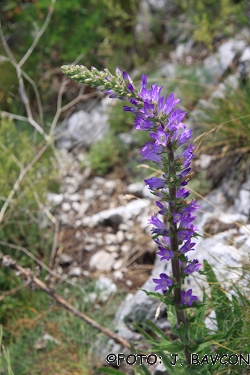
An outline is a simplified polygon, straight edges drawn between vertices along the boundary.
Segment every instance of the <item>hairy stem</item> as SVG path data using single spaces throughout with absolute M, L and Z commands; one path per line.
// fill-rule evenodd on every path
M 178 310 L 178 306 L 181 300 L 181 290 L 182 280 L 180 267 L 178 258 L 173 258 L 171 261 L 172 267 L 172 271 L 174 282 L 178 284 L 178 286 L 174 288 L 174 294 L 175 308 L 177 320 L 178 325 L 182 324 L 187 325 L 186 315 L 184 310 Z M 177 232 L 177 227 L 176 223 L 172 223 L 174 224 L 170 226 L 170 237 L 171 249 L 175 254 L 178 252 L 179 248 Z M 174 153 L 172 147 L 172 143 L 169 141 L 167 145 L 168 151 L 169 160 L 170 168 L 170 172 L 169 170 L 171 176 L 176 175 L 176 170 L 174 162 Z M 176 186 L 169 188 L 169 198 L 170 202 L 174 202 L 176 198 Z M 190 353 L 187 345 L 184 346 L 184 351 L 186 358 L 188 364 L 190 364 Z M 170 205 L 170 211 L 171 213 L 175 212 L 175 204 Z M 185 336 L 185 340 L 189 341 L 188 332 Z

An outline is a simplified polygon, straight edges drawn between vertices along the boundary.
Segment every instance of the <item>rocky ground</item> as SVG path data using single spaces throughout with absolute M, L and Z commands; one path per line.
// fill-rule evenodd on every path
M 57 135 L 61 135 L 58 143 L 62 182 L 60 194 L 49 194 L 48 201 L 59 227 L 57 251 L 51 257 L 54 269 L 61 275 L 67 274 L 74 282 L 87 278 L 96 278 L 99 285 L 105 285 L 111 294 L 119 287 L 126 291 L 127 296 L 116 314 L 116 332 L 129 341 L 140 340 L 140 336 L 131 327 L 131 323 L 154 318 L 158 302 L 147 297 L 138 287 L 142 287 L 148 291 L 154 291 L 152 277 L 158 277 L 161 272 L 171 273 L 169 264 L 160 261 L 155 255 L 157 248 L 151 239 L 148 219 L 155 210 L 154 198 L 148 191 L 143 182 L 133 183 L 127 170 L 120 166 L 104 178 L 93 175 L 90 168 L 82 166 L 86 151 L 84 147 L 92 144 L 102 124 L 101 133 L 106 134 L 108 130 L 108 119 L 109 105 L 106 99 L 102 99 L 86 114 L 84 109 L 73 115 L 58 128 Z M 200 236 L 192 256 L 202 262 L 206 260 L 211 264 L 219 280 L 230 292 L 230 283 L 236 282 L 243 287 L 246 279 L 245 269 L 249 266 L 250 230 L 250 180 L 247 173 L 238 184 L 231 184 L 232 177 L 237 166 L 232 160 L 217 162 L 218 156 L 199 153 L 193 164 L 194 171 L 206 170 L 214 183 L 212 191 L 204 197 L 200 194 L 196 197 L 201 207 L 196 219 Z M 209 99 L 200 100 L 189 114 L 186 124 L 198 129 L 198 117 L 204 115 L 201 108 L 213 108 L 213 98 L 223 98 L 228 84 L 235 88 L 243 78 L 250 75 L 250 49 L 248 40 L 250 31 L 246 29 L 233 39 L 220 41 L 216 53 L 200 56 L 204 68 L 211 70 L 213 90 Z M 159 77 L 176 77 L 178 62 L 192 64 L 194 53 L 192 41 L 187 41 L 173 51 L 169 61 L 162 65 L 158 73 Z M 201 286 L 207 288 L 205 277 L 189 277 L 188 286 L 193 288 L 195 294 L 202 298 Z M 168 332 L 170 326 L 166 319 L 166 311 L 162 309 L 157 323 L 160 328 Z M 131 132 L 123 136 L 123 141 L 130 152 L 132 147 Z M 206 321 L 208 327 L 214 328 L 212 314 Z M 111 352 L 118 352 L 118 348 L 111 341 L 109 345 Z M 203 83 L 203 70 L 196 69 Z M 157 370 L 154 375 L 165 373 Z

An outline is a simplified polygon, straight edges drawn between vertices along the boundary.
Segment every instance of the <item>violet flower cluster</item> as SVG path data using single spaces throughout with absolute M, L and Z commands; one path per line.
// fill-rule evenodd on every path
M 172 261 L 172 275 L 161 273 L 158 279 L 152 279 L 156 285 L 155 291 L 160 290 L 164 295 L 171 294 L 174 289 L 174 303 L 183 306 L 191 306 L 193 302 L 199 300 L 197 296 L 192 295 L 192 288 L 186 292 L 182 290 L 184 279 L 193 272 L 199 272 L 201 266 L 197 259 L 189 260 L 187 254 L 194 249 L 195 244 L 191 239 L 196 236 L 197 227 L 193 224 L 195 211 L 199 208 L 195 200 L 187 200 L 190 193 L 186 186 L 193 175 L 190 168 L 194 147 L 190 142 L 183 152 L 183 146 L 189 142 L 192 134 L 192 129 L 187 129 L 183 122 L 186 113 L 179 108 L 175 108 L 180 101 L 173 93 L 165 97 L 161 93 L 163 87 L 156 84 L 147 89 L 147 76 L 142 74 L 141 86 L 138 90 L 129 75 L 125 71 L 121 72 L 117 67 L 115 77 L 107 69 L 100 71 L 92 67 L 91 71 L 83 66 L 63 66 L 62 71 L 71 78 L 79 82 L 83 82 L 104 92 L 111 98 L 128 99 L 133 106 L 124 106 L 124 111 L 130 112 L 135 115 L 134 125 L 136 129 L 149 132 L 151 140 L 145 144 L 141 151 L 144 160 L 149 160 L 157 164 L 162 173 L 161 177 L 152 177 L 144 181 L 151 191 L 157 197 L 156 204 L 159 212 L 151 216 L 149 223 L 153 225 L 152 237 L 158 247 L 158 253 L 161 261 Z M 177 152 L 181 147 L 182 151 Z
M 198 271 L 201 266 L 196 259 L 189 261 L 186 253 L 193 250 L 195 245 L 192 241 L 197 227 L 193 225 L 194 213 L 199 207 L 194 199 L 188 202 L 186 200 L 190 193 L 185 187 L 192 176 L 190 167 L 194 146 L 190 143 L 186 149 L 180 154 L 174 155 L 175 151 L 188 142 L 191 137 L 192 129 L 187 129 L 183 122 L 185 114 L 181 109 L 174 109 L 180 100 L 172 94 L 165 98 L 161 94 L 162 88 L 156 84 L 147 89 L 147 76 L 143 75 L 137 101 L 131 97 L 130 101 L 135 107 L 124 106 L 124 110 L 135 114 L 134 125 L 136 129 L 148 131 L 152 140 L 146 143 L 141 152 L 144 159 L 150 160 L 157 164 L 160 170 L 165 171 L 161 177 L 154 177 L 144 180 L 153 194 L 162 199 L 163 203 L 157 200 L 156 204 L 159 210 L 157 215 L 152 215 L 149 221 L 153 226 L 152 232 L 153 238 L 158 246 L 157 254 L 161 257 L 160 261 L 169 261 L 176 258 L 179 263 L 182 279 L 194 272 Z M 159 279 L 152 279 L 156 284 L 155 291 L 160 290 L 165 294 L 168 287 L 172 286 L 176 281 L 165 273 L 161 273 Z M 198 300 L 197 296 L 192 296 L 192 290 L 190 289 L 186 292 L 181 290 L 181 299 L 178 303 L 191 306 L 194 301 Z M 129 90 L 134 90 L 130 79 L 124 71 L 122 76 L 128 80 Z M 173 249 L 173 237 L 177 237 L 178 245 Z M 162 216 L 162 220 L 158 218 L 158 214 Z M 185 260 L 180 256 L 185 254 Z

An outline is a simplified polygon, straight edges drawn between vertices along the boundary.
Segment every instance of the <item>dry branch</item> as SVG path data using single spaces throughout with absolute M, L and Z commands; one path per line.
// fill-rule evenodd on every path
M 75 315 L 87 323 L 115 341 L 120 344 L 124 347 L 131 349 L 131 346 L 128 341 L 127 341 L 115 333 L 104 327 L 86 315 L 82 313 L 69 303 L 63 298 L 51 289 L 43 282 L 35 276 L 31 270 L 25 268 L 18 265 L 16 261 L 9 256 L 4 255 L 0 252 L 0 265 L 18 271 L 19 275 L 23 276 L 29 281 L 33 282 L 37 287 L 48 294 L 54 299 L 61 305 Z

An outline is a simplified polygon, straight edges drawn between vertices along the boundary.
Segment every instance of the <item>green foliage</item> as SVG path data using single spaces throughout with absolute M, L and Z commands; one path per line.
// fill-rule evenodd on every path
M 250 132 L 249 121 L 250 115 L 249 111 L 250 91 L 249 84 L 241 85 L 237 90 L 229 87 L 225 90 L 225 97 L 220 99 L 217 98 L 213 100 L 212 107 L 203 110 L 205 114 L 199 121 L 200 128 L 203 132 L 195 140 L 197 146 L 196 150 L 203 153 L 212 155 L 213 164 L 208 169 L 206 173 L 207 180 L 212 180 L 215 186 L 225 177 L 228 179 L 228 188 L 230 184 L 237 192 L 237 187 L 248 178 L 250 162 Z
M 211 293 L 211 297 L 204 291 L 202 303 L 196 305 L 194 309 L 189 309 L 188 322 L 188 326 L 176 326 L 176 321 L 175 310 L 173 306 L 167 304 L 167 308 L 168 318 L 172 326 L 172 332 L 178 339 L 173 339 L 158 328 L 153 322 L 149 321 L 145 322 L 144 328 L 134 325 L 137 331 L 141 333 L 150 346 L 146 353 L 153 352 L 160 356 L 165 367 L 170 375 L 198 375 L 201 373 L 207 375 L 216 375 L 219 373 L 225 373 L 229 375 L 243 374 L 247 375 L 247 366 L 242 360 L 242 365 L 221 364 L 218 358 L 225 354 L 229 356 L 242 354 L 243 358 L 247 358 L 249 345 L 250 333 L 249 323 L 250 317 L 250 303 L 247 295 L 235 285 L 231 285 L 231 289 L 230 298 L 227 290 L 223 289 L 216 276 L 211 266 L 206 261 L 204 266 L 206 277 L 210 287 Z M 213 309 L 216 315 L 215 322 L 218 328 L 215 332 L 211 331 L 205 324 L 205 319 Z M 194 359 L 194 364 L 186 365 L 183 350 L 184 345 L 188 345 L 190 352 L 197 355 Z M 246 287 L 246 293 L 248 290 L 249 278 L 245 279 Z M 187 331 L 189 336 L 189 342 L 186 341 L 186 335 Z M 176 367 L 170 364 L 176 361 Z M 140 373 L 145 375 L 147 373 L 142 371 Z M 153 297 L 158 297 L 157 292 Z M 174 354 L 179 354 L 175 359 Z M 232 361 L 237 357 L 233 356 Z
M 184 11 L 188 16 L 192 26 L 192 34 L 195 41 L 202 42 L 211 49 L 216 38 L 220 38 L 224 36 L 233 36 L 237 29 L 242 26 L 247 25 L 248 21 L 246 10 L 250 8 L 248 3 L 244 1 L 222 0 L 218 2 L 217 0 L 185 0 L 180 3 L 178 0 L 176 0 L 176 3 L 180 8 L 182 12 Z
M 110 171 L 113 168 L 121 161 L 121 157 L 125 157 L 125 148 L 121 140 L 117 137 L 111 133 L 105 137 L 106 138 L 95 143 L 90 149 L 90 163 L 92 168 L 94 172 L 100 175 L 104 175 Z M 123 161 L 124 164 L 124 158 Z
M 123 111 L 124 101 L 119 100 L 112 108 L 109 118 L 110 129 L 111 129 L 114 134 L 116 134 L 130 131 L 133 127 L 134 120 L 134 116 L 132 113 L 126 112 Z
M 9 350 L 12 368 L 15 375 L 30 375 L 64 373 L 64 372 L 77 375 L 88 375 L 93 374 L 93 367 L 101 364 L 104 358 L 95 358 L 90 352 L 90 343 L 93 344 L 101 338 L 99 332 L 63 308 L 59 306 L 45 293 L 38 290 L 32 290 L 23 289 L 12 295 L 5 296 L 1 304 L 13 304 L 8 317 L 4 331 L 3 341 Z M 73 306 L 107 328 L 112 325 L 114 311 L 125 296 L 121 293 L 117 293 L 105 302 L 101 301 L 101 292 L 96 289 L 94 280 L 85 280 L 84 289 L 67 285 L 55 286 L 55 291 L 69 301 Z M 9 272 L 10 286 L 20 284 L 15 276 Z M 93 292 L 97 294 L 97 299 L 93 302 L 89 301 L 88 295 Z M 49 335 L 56 341 L 42 339 L 45 334 Z M 25 295 L 22 306 L 18 304 L 18 300 L 23 296 L 19 294 Z
M 11 366 L 9 350 L 2 346 L 2 340 L 3 332 L 2 325 L 0 325 L 0 366 L 1 372 L 7 370 L 7 374 L 10 375 L 14 375 Z
M 49 25 L 36 51 L 37 53 L 32 56 L 28 64 L 31 69 L 34 65 L 39 65 L 46 62 L 53 66 L 61 65 L 61 62 L 68 63 L 72 63 L 79 54 L 84 54 L 85 65 L 97 64 L 105 65 L 108 61 L 109 67 L 112 62 L 114 48 L 124 52 L 134 44 L 132 31 L 135 21 L 135 16 L 139 2 L 138 0 L 119 1 L 111 0 L 73 0 L 69 2 L 56 2 L 53 16 L 53 20 Z M 51 0 L 27 1 L 20 6 L 18 1 L 13 0 L 11 8 L 8 1 L 4 1 L 1 5 L 2 12 L 5 22 L 4 27 L 13 32 L 13 24 L 15 24 L 16 46 L 19 55 L 22 55 L 32 43 L 34 26 L 34 20 L 40 28 L 51 4 Z M 124 58 L 128 61 L 124 53 Z
M 41 157 L 21 180 L 18 188 L 14 191 L 13 188 L 24 169 L 31 163 L 39 151 L 41 145 L 37 145 L 33 142 L 32 135 L 17 126 L 11 121 L 3 118 L 0 122 L 0 153 L 1 161 L 0 172 L 1 176 L 0 183 L 1 196 L 0 205 L 1 210 L 9 196 L 14 192 L 11 198 L 0 227 L 0 232 L 1 240 L 30 248 L 34 255 L 46 256 L 50 241 L 47 241 L 48 237 L 48 233 L 39 226 L 40 216 L 40 207 L 45 201 L 46 195 L 48 191 L 48 185 L 54 181 L 56 174 L 54 166 L 53 157 L 50 151 L 46 151 Z M 16 250 L 8 250 L 7 246 L 0 245 L 0 249 L 9 252 L 20 259 L 20 254 L 18 255 Z
M 56 1 L 52 19 L 34 51 L 26 62 L 24 67 L 25 71 L 35 82 L 39 88 L 41 97 L 46 109 L 47 121 L 54 115 L 54 108 L 52 104 L 55 100 L 61 79 L 61 73 L 58 73 L 58 67 L 64 64 L 72 64 L 80 55 L 84 60 L 84 65 L 91 66 L 104 67 L 108 65 L 112 71 L 122 62 L 123 68 L 131 67 L 133 56 L 137 56 L 137 46 L 135 42 L 133 33 L 139 0 L 73 0 L 69 1 Z M 1 24 L 5 35 L 8 35 L 8 43 L 17 61 L 20 61 L 23 56 L 32 44 L 35 36 L 44 23 L 51 4 L 51 0 L 29 0 L 22 2 L 5 0 L 0 2 L 0 14 Z M 0 62 L 0 100 L 2 109 L 14 113 L 24 114 L 23 103 L 19 100 L 18 85 L 13 66 L 6 62 Z M 33 113 L 37 113 L 37 107 L 32 98 L 31 89 L 27 83 L 27 89 L 33 109 Z M 7 55 L 3 48 L 0 42 L 0 54 Z M 147 49 L 142 49 L 145 53 L 144 59 L 147 58 Z

